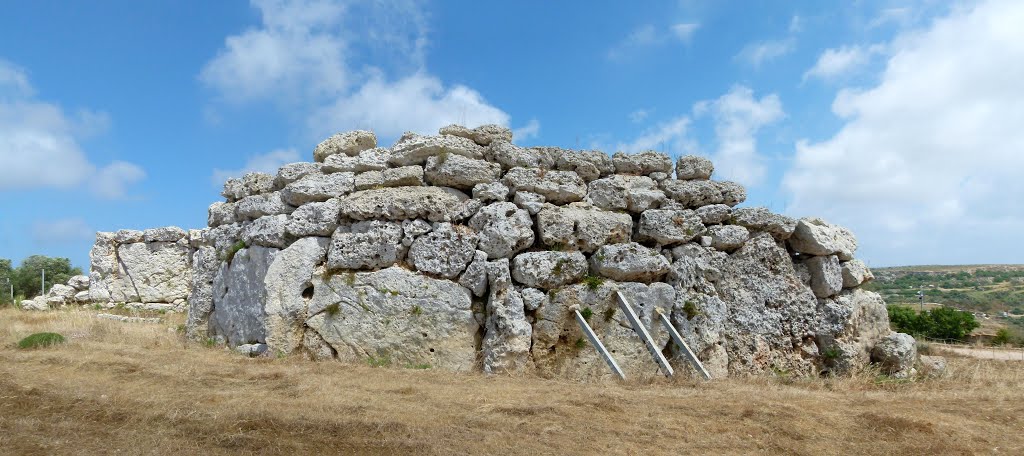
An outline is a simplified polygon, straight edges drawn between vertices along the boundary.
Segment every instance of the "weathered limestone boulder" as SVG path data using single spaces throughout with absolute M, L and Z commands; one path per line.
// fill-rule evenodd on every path
M 855 259 L 853 260 L 841 263 L 842 284 L 843 288 L 855 288 L 866 282 L 874 279 L 874 276 L 863 261 Z
M 590 345 L 577 324 L 571 307 L 576 304 L 582 309 L 590 309 L 589 324 L 625 373 L 628 379 L 643 379 L 661 375 L 653 358 L 631 327 L 619 308 L 614 295 L 616 290 L 621 291 L 650 333 L 657 346 L 663 348 L 669 344 L 669 335 L 656 320 L 655 308 L 670 309 L 676 298 L 674 288 L 664 283 L 643 284 L 606 282 L 594 286 L 587 284 L 574 284 L 547 294 L 535 312 L 536 318 L 533 329 L 532 355 L 537 369 L 541 375 L 575 379 L 598 378 L 615 378 L 595 348 Z
M 457 136 L 469 139 L 482 146 L 486 146 L 495 141 L 500 141 L 511 142 L 513 137 L 512 131 L 508 128 L 503 126 L 492 124 L 486 124 L 473 129 L 470 129 L 460 125 L 451 125 L 443 127 L 439 130 L 439 134 Z
M 47 301 L 46 296 L 39 296 L 33 299 L 27 299 L 20 301 L 19 305 L 23 310 L 34 311 L 45 311 L 50 309 L 49 305 Z
M 275 190 L 275 177 L 266 173 L 253 172 L 245 174 L 242 178 L 233 178 L 226 181 L 222 194 L 230 203 L 241 199 L 247 196 L 258 195 L 271 192 Z
M 491 163 L 484 160 L 466 158 L 457 154 L 441 154 L 443 155 L 429 157 L 426 162 L 425 175 L 428 182 L 433 185 L 450 187 L 468 191 L 478 184 L 484 184 L 496 181 L 501 177 L 501 166 L 496 163 Z
M 322 174 L 322 166 L 320 163 L 298 162 L 294 163 L 286 164 L 279 168 L 275 181 L 275 188 L 283 188 L 289 184 L 299 180 L 305 176 L 312 175 Z
M 522 191 L 523 192 L 516 192 L 513 198 L 513 203 L 519 207 L 528 211 L 532 215 L 537 215 L 544 206 L 545 202 L 544 196 L 534 193 Z
M 594 150 L 586 151 L 571 150 L 555 148 L 544 148 L 544 152 L 548 154 L 554 160 L 556 169 L 564 171 L 570 171 L 574 172 L 582 178 L 585 182 L 590 182 L 601 177 L 610 175 L 615 172 L 615 166 L 612 158 L 603 152 Z
M 834 298 L 818 299 L 818 316 L 815 330 L 816 340 L 821 352 L 831 354 L 825 360 L 826 367 L 838 374 L 851 373 L 867 365 L 871 360 L 871 353 L 875 343 L 891 333 L 886 305 L 883 299 L 876 293 L 858 289 L 844 291 Z
M 59 305 L 74 303 L 77 290 L 73 287 L 62 284 L 53 284 L 45 297 L 47 297 L 47 302 L 52 304 Z
M 68 280 L 67 285 L 73 288 L 77 291 L 84 291 L 88 290 L 89 286 L 89 277 L 84 275 L 77 275 L 73 276 Z
M 741 247 L 749 239 L 750 235 L 749 231 L 744 227 L 736 225 L 716 225 L 707 228 L 707 235 L 711 237 L 711 247 L 715 249 L 727 252 L 731 252 Z
M 472 292 L 474 296 L 483 297 L 487 291 L 488 286 L 487 255 L 484 251 L 476 250 L 472 260 L 459 278 L 458 283 Z
M 847 229 L 837 225 L 832 225 L 819 218 L 802 218 L 797 224 L 792 236 L 789 240 L 789 244 L 796 252 L 814 255 L 823 256 L 837 254 L 842 261 L 852 260 L 857 247 L 856 237 Z
M 271 353 L 290 354 L 302 345 L 305 331 L 305 321 L 308 317 L 307 304 L 313 293 L 312 277 L 318 265 L 323 264 L 330 239 L 322 237 L 309 237 L 298 240 L 276 254 L 269 266 L 263 284 L 266 298 L 264 306 L 266 333 L 265 341 Z
M 494 181 L 496 182 L 480 183 L 475 185 L 472 190 L 472 198 L 479 200 L 485 203 L 490 202 L 503 202 L 507 201 L 510 192 L 509 188 L 500 182 Z
M 143 242 L 144 237 L 144 233 L 140 230 L 135 230 L 123 229 L 119 230 L 115 233 L 114 242 L 117 244 L 125 244 L 132 243 Z
M 479 234 L 479 243 L 477 248 L 485 252 L 490 259 L 503 258 L 508 258 L 533 245 L 535 238 L 533 227 L 533 221 L 528 211 L 519 208 L 513 203 L 504 202 L 487 205 L 480 210 L 469 220 L 469 226 Z
M 365 150 L 371 149 L 377 146 L 376 136 L 373 132 L 360 130 L 336 134 L 330 137 L 317 145 L 313 152 L 314 160 L 321 163 L 328 157 L 339 154 L 350 156 L 354 156 Z
M 208 226 L 215 227 L 227 224 L 231 224 L 236 222 L 235 213 L 235 203 L 216 202 L 209 206 L 208 213 Z
M 590 259 L 592 269 L 598 274 L 616 281 L 641 282 L 648 283 L 659 280 L 667 274 L 670 266 L 669 261 L 656 250 L 648 248 L 634 242 L 611 244 L 601 246 Z
M 143 241 L 148 243 L 155 242 L 177 242 L 186 236 L 186 231 L 178 227 L 171 226 L 165 227 L 148 229 L 143 231 Z
M 550 155 L 543 153 L 535 148 L 525 148 L 514 145 L 506 141 L 494 141 L 484 152 L 485 157 L 488 161 L 499 163 L 504 170 L 519 167 L 523 168 L 542 169 L 550 169 L 554 167 L 554 160 Z
M 728 221 L 732 214 L 732 209 L 730 206 L 723 204 L 716 204 L 712 205 L 704 206 L 695 210 L 697 216 L 701 219 L 702 223 L 709 225 L 714 224 L 719 224 Z
M 332 173 L 330 174 L 317 174 L 309 175 L 289 184 L 282 190 L 281 194 L 285 202 L 296 207 L 313 202 L 320 202 L 346 194 L 353 191 L 355 185 L 353 173 Z
M 587 273 L 588 269 L 587 259 L 583 254 L 577 251 L 569 252 L 541 251 L 522 253 L 515 257 L 512 262 L 512 277 L 518 282 L 532 288 L 549 289 L 558 288 L 582 280 Z
M 616 172 L 620 174 L 642 175 L 646 175 L 657 172 L 664 173 L 672 173 L 672 159 L 666 154 L 653 151 L 645 151 L 633 154 L 628 154 L 621 152 L 617 152 L 612 156 Z
M 734 206 L 746 200 L 746 190 L 738 184 L 726 181 L 688 180 L 678 180 L 668 179 L 660 183 L 662 190 L 671 198 L 689 208 L 697 208 L 717 204 L 725 204 L 729 206 Z
M 289 239 L 286 230 L 289 220 L 288 215 L 276 215 L 272 216 L 264 216 L 254 221 L 243 229 L 241 233 L 241 239 L 246 245 L 251 246 L 255 245 L 267 247 L 283 248 L 288 245 Z
M 244 197 L 235 204 L 235 217 L 238 222 L 254 220 L 269 215 L 290 214 L 296 209 L 284 201 L 281 192 L 272 192 L 269 193 Z
M 423 218 L 433 221 L 450 221 L 455 217 L 463 202 L 469 199 L 465 194 L 453 189 L 438 187 L 396 187 L 358 191 L 345 196 L 340 200 L 341 214 L 345 217 L 356 220 L 364 220 L 376 218 L 391 220 L 401 220 Z
M 389 160 L 390 165 L 397 166 L 423 165 L 429 157 L 458 155 L 472 159 L 483 159 L 483 148 L 472 141 L 462 137 L 446 135 L 438 136 L 425 136 L 413 135 L 403 141 L 399 141 L 392 149 L 392 155 Z
M 754 230 L 767 232 L 772 234 L 778 239 L 788 239 L 793 233 L 796 227 L 797 221 L 791 218 L 781 215 L 773 213 L 765 207 L 753 207 L 751 208 L 737 208 L 732 211 L 732 223 Z
M 390 149 L 384 148 L 374 148 L 361 151 L 357 156 L 350 156 L 339 154 L 327 157 L 322 166 L 323 173 L 354 172 L 381 171 L 388 168 L 388 162 L 391 157 L 391 153 Z
M 691 241 L 705 232 L 705 227 L 700 217 L 693 210 L 666 210 L 652 209 L 643 212 L 640 217 L 636 238 L 641 241 L 652 240 L 663 246 L 667 246 Z
M 405 166 L 403 167 L 391 168 L 380 171 L 368 171 L 360 173 L 355 176 L 355 190 L 362 190 L 374 188 L 389 187 L 414 186 L 422 186 L 424 183 L 424 171 L 422 166 Z
M 205 340 L 208 335 L 210 315 L 213 309 L 213 283 L 222 266 L 216 248 L 209 246 L 198 247 L 193 256 L 192 282 L 191 291 L 188 297 L 188 309 L 185 330 L 186 337 L 193 340 Z
M 940 378 L 945 376 L 947 367 L 946 358 L 941 356 L 935 356 L 919 355 L 919 366 L 918 371 L 923 375 L 929 378 Z
M 581 250 L 585 252 L 593 252 L 602 245 L 615 243 L 628 242 L 632 233 L 633 223 L 630 215 L 597 209 L 585 204 L 572 204 L 564 207 L 545 205 L 538 215 L 538 230 L 542 240 L 547 246 Z
M 322 236 L 329 237 L 337 230 L 340 210 L 340 199 L 333 198 L 324 202 L 308 203 L 296 209 L 291 215 L 286 226 L 286 230 L 289 235 L 298 238 L 312 236 Z
M 811 282 L 811 288 L 816 296 L 820 298 L 825 298 L 833 296 L 841 291 L 843 287 L 842 269 L 838 258 L 834 255 L 813 257 L 804 262 L 807 267 L 810 274 Z
M 872 350 L 872 360 L 877 363 L 883 373 L 897 378 L 910 378 L 916 374 L 915 363 L 917 359 L 916 343 L 913 337 L 907 334 L 894 332 L 879 341 Z
M 390 267 L 404 258 L 406 249 L 401 243 L 403 238 L 402 227 L 401 223 L 371 220 L 352 224 L 350 232 L 342 229 L 337 230 L 332 237 L 332 241 L 329 249 L 327 265 L 329 269 L 376 269 Z
M 313 275 L 314 294 L 309 306 L 310 318 L 305 323 L 335 350 L 341 361 L 361 362 L 371 357 L 375 363 L 401 366 L 424 365 L 454 371 L 470 371 L 476 363 L 479 325 L 473 315 L 470 291 L 453 282 L 428 277 L 397 267 L 391 267 L 380 271 L 339 274 L 324 277 Z
M 76 293 L 74 297 L 74 301 L 78 304 L 86 304 L 90 302 L 90 294 L 88 290 L 80 291 Z
M 523 300 L 520 294 L 513 286 L 507 257 L 487 264 L 487 274 L 489 278 L 490 293 L 487 305 L 487 318 L 482 346 L 484 372 L 489 374 L 522 371 L 533 366 L 530 352 L 532 337 L 532 327 L 526 317 Z
M 544 196 L 547 202 L 560 205 L 580 201 L 586 196 L 587 188 L 585 182 L 576 173 L 569 171 L 557 171 L 516 167 L 509 170 L 505 175 L 502 182 L 515 192 L 526 191 Z
M 186 299 L 190 291 L 191 279 L 190 247 L 172 242 L 137 242 L 118 246 L 105 252 L 113 256 L 101 269 L 102 283 L 96 284 L 97 288 L 105 291 L 110 301 L 117 302 L 171 303 Z
M 676 163 L 676 179 L 683 180 L 709 180 L 714 170 L 714 165 L 708 158 L 698 156 L 688 155 L 679 158 Z
M 217 274 L 213 283 L 213 310 L 209 322 L 214 334 L 220 337 L 231 347 L 253 343 L 264 343 L 266 339 L 266 314 L 262 304 L 267 298 L 267 293 L 264 283 L 269 268 L 279 250 L 275 248 L 255 246 L 238 250 L 229 264 L 225 264 Z
M 609 210 L 627 210 L 631 212 L 638 213 L 658 207 L 665 198 L 665 194 L 659 189 L 657 182 L 646 176 L 615 175 L 591 181 L 588 186 L 587 201 L 599 208 Z
M 463 272 L 469 263 L 473 260 L 478 239 L 476 232 L 464 226 L 457 226 L 447 222 L 435 223 L 431 232 L 419 237 L 413 242 L 408 254 L 409 262 L 418 270 L 425 273 L 448 279 L 453 279 Z

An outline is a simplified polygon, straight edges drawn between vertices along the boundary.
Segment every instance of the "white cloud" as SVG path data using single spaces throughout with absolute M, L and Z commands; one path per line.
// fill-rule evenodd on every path
M 250 156 L 243 167 L 239 169 L 227 170 L 215 169 L 211 178 L 214 185 L 217 186 L 223 185 L 229 178 L 240 177 L 251 172 L 261 172 L 275 175 L 282 165 L 300 161 L 300 155 L 295 149 L 279 149 L 263 154 Z
M 289 112 L 302 117 L 311 137 L 318 139 L 343 129 L 362 128 L 374 130 L 382 139 L 397 137 L 408 130 L 431 134 L 446 124 L 457 123 L 472 127 L 487 123 L 509 124 L 509 115 L 488 103 L 480 93 L 464 85 L 447 85 L 424 69 L 427 27 L 426 16 L 419 1 L 403 0 L 365 2 L 313 0 L 252 0 L 262 17 L 262 25 L 227 38 L 224 47 L 200 72 L 200 80 L 232 103 L 270 100 L 278 102 Z M 383 66 L 356 66 L 355 60 L 371 60 Z
M 781 40 L 769 40 L 752 43 L 745 46 L 735 58 L 755 67 L 760 67 L 763 63 L 771 61 L 790 53 L 795 49 L 795 40 L 789 38 Z
M 871 52 L 870 50 L 860 46 L 845 46 L 835 49 L 826 49 L 819 57 L 815 65 L 803 74 L 803 80 L 814 77 L 824 80 L 832 80 L 848 76 L 869 62 Z
M 798 15 L 794 15 L 791 19 L 788 29 L 788 31 L 792 34 L 801 32 L 803 29 L 803 19 Z
M 96 231 L 86 222 L 80 218 L 69 218 L 47 221 L 38 221 L 33 224 L 32 233 L 33 240 L 39 244 L 45 244 L 66 243 L 80 241 L 85 241 L 94 239 Z
M 74 115 L 69 115 L 58 105 L 37 100 L 25 71 L 16 65 L 0 60 L 0 167 L 4 172 L 4 178 L 0 180 L 0 191 L 9 190 L 52 188 L 63 189 L 88 188 L 101 198 L 120 198 L 125 196 L 127 186 L 141 180 L 145 174 L 138 166 L 124 162 L 117 162 L 101 167 L 90 162 L 80 145 L 81 140 L 100 133 L 109 128 L 110 119 L 106 114 L 81 109 Z
M 901 33 L 889 46 L 890 56 L 876 86 L 863 89 L 850 88 L 839 91 L 832 110 L 846 122 L 831 138 L 822 141 L 802 140 L 797 145 L 794 167 L 786 173 L 782 186 L 792 195 L 788 211 L 795 214 L 820 214 L 853 228 L 860 236 L 868 257 L 882 263 L 1018 262 L 1024 251 L 1017 240 L 1024 227 L 1024 183 L 1019 174 L 1024 167 L 1024 85 L 1024 27 L 1024 2 L 994 0 L 955 10 L 921 30 Z
M 700 27 L 700 23 L 680 23 L 671 26 L 670 29 L 674 36 L 681 41 L 688 43 L 691 41 L 693 36 Z
M 524 126 L 513 130 L 513 138 L 515 141 L 532 139 L 538 137 L 540 130 L 540 123 L 536 118 L 532 119 Z
M 715 131 L 718 147 L 712 158 L 716 166 L 716 172 L 719 177 L 735 181 L 748 186 L 756 186 L 763 182 L 766 170 L 765 158 L 758 153 L 756 136 L 760 129 L 783 118 L 785 114 L 778 96 L 774 94 L 766 95 L 759 99 L 755 97 L 752 89 L 742 86 L 735 86 L 727 93 L 715 100 L 700 102 L 695 105 L 694 110 L 696 116 L 711 115 L 715 121 Z
M 643 109 L 639 109 L 630 113 L 628 116 L 631 122 L 636 123 L 640 123 L 644 121 L 649 115 L 648 111 Z
M 628 143 L 619 143 L 615 146 L 615 150 L 630 153 L 639 152 L 647 150 L 656 150 L 670 152 L 674 155 L 678 155 L 685 151 L 695 149 L 695 143 L 688 136 L 691 119 L 687 116 L 680 116 L 644 130 L 639 137 Z

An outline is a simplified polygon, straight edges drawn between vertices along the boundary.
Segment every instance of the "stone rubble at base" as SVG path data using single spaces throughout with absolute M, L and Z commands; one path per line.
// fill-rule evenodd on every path
M 591 309 L 590 324 L 630 377 L 658 375 L 652 360 L 615 305 L 616 290 L 633 302 L 656 342 L 675 355 L 667 335 L 652 319 L 655 307 L 663 310 L 714 376 L 787 372 L 797 375 L 852 372 L 875 360 L 893 375 L 907 375 L 913 367 L 906 336 L 891 332 L 883 299 L 859 287 L 874 277 L 862 261 L 853 258 L 858 243 L 850 231 L 817 218 L 793 219 L 762 208 L 735 207 L 746 200 L 746 190 L 737 183 L 711 180 L 714 164 L 701 156 L 671 157 L 655 151 L 632 154 L 514 146 L 510 129 L 489 124 L 473 129 L 449 125 L 435 137 L 406 132 L 392 147 L 380 147 L 373 132 L 358 131 L 336 134 L 314 148 L 314 162 L 285 164 L 276 175 L 253 173 L 226 181 L 222 201 L 210 205 L 207 228 L 186 231 L 176 227 L 97 234 L 88 277 L 77 277 L 22 307 L 40 309 L 75 304 L 129 303 L 148 310 L 187 311 L 187 337 L 222 342 L 250 356 L 301 353 L 312 359 L 338 359 L 496 373 L 530 370 L 549 377 L 588 378 L 612 375 L 585 341 L 569 310 L 574 304 Z M 676 356 L 677 373 L 691 372 Z

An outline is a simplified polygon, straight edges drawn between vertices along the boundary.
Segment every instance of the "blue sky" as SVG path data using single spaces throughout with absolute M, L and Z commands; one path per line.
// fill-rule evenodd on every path
M 873 265 L 1024 262 L 1024 247 L 1016 241 L 1024 226 L 1024 128 L 1024 2 L 1005 0 L 951 2 L 930 0 L 732 2 L 695 0 L 646 2 L 544 2 L 255 0 L 206 2 L 193 1 L 5 2 L 0 24 L 0 254 L 16 262 L 33 253 L 68 257 L 86 269 L 94 231 L 163 226 L 201 227 L 225 177 L 310 158 L 313 145 L 333 133 L 358 128 L 374 129 L 386 145 L 407 129 L 428 134 L 449 123 L 503 123 L 517 131 L 516 143 L 632 151 L 653 149 L 710 156 L 717 164 L 716 178 L 736 180 L 748 186 L 748 205 L 762 205 L 793 216 L 817 215 L 852 228 L 861 241 L 860 256 Z

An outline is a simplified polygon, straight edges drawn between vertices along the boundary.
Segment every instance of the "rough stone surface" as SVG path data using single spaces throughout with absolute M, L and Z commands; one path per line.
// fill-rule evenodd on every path
M 874 276 L 863 261 L 856 259 L 841 263 L 842 284 L 843 288 L 855 288 L 868 281 L 873 280 Z
M 670 265 L 668 260 L 656 250 L 648 248 L 634 242 L 628 243 L 602 245 L 590 258 L 592 269 L 598 274 L 616 281 L 643 282 L 648 283 L 659 280 L 669 272 Z
M 262 303 L 266 301 L 267 296 L 264 284 L 270 266 L 279 249 L 255 246 L 242 249 L 236 252 L 231 262 L 223 267 L 216 276 L 213 283 L 213 311 L 210 317 L 210 324 L 215 334 L 223 338 L 226 343 L 232 347 L 245 344 L 266 342 L 266 315 Z
M 585 182 L 576 173 L 569 171 L 555 171 L 540 169 L 533 169 L 516 167 L 509 170 L 505 175 L 502 182 L 515 192 L 526 191 L 544 196 L 547 202 L 554 204 L 565 204 L 582 200 L 586 196 L 587 188 Z
M 492 124 L 487 124 L 473 129 L 469 129 L 460 125 L 451 125 L 443 127 L 439 130 L 439 134 L 458 136 L 469 139 L 482 146 L 490 145 L 492 142 L 499 141 L 511 142 L 513 137 L 512 131 L 508 128 L 503 126 Z
M 322 166 L 318 163 L 298 162 L 284 165 L 279 168 L 275 181 L 275 187 L 282 188 L 293 182 L 297 181 L 308 175 L 313 175 L 322 174 Z
M 642 175 L 647 175 L 655 172 L 672 173 L 672 159 L 666 154 L 653 151 L 646 151 L 633 154 L 628 154 L 620 152 L 615 153 L 612 157 L 616 172 L 621 174 Z
M 825 360 L 826 367 L 836 373 L 841 374 L 854 372 L 866 366 L 871 360 L 871 353 L 875 344 L 884 337 L 891 333 L 886 305 L 883 299 L 876 293 L 858 289 L 842 291 L 838 297 L 818 300 L 818 320 L 815 326 L 816 341 L 822 352 L 830 351 L 834 356 Z
M 732 214 L 732 209 L 730 206 L 723 204 L 713 204 L 715 205 L 704 206 L 695 210 L 696 214 L 705 225 L 720 224 L 729 220 Z
M 821 256 L 837 254 L 841 260 L 846 261 L 853 259 L 853 255 L 857 248 L 857 241 L 853 234 L 848 230 L 842 227 L 830 224 L 819 218 L 802 218 L 797 224 L 792 236 L 789 240 L 789 244 L 796 252 Z
M 334 233 L 328 255 L 327 265 L 329 269 L 376 269 L 389 267 L 404 258 L 406 249 L 401 243 L 403 237 L 401 223 L 373 220 L 355 223 L 351 227 L 351 232 L 347 232 L 340 229 Z
M 483 360 L 483 369 L 485 373 L 506 373 L 522 371 L 533 366 L 530 352 L 532 336 L 532 327 L 526 318 L 524 303 L 521 295 L 513 286 L 507 257 L 487 264 L 490 292 L 487 305 L 487 318 L 482 346 Z
M 501 165 L 504 170 L 518 167 L 536 169 L 551 169 L 554 165 L 554 161 L 550 155 L 544 154 L 535 149 L 529 149 L 517 146 L 505 141 L 495 141 L 483 152 L 488 161 L 495 162 Z
M 458 283 L 472 292 L 475 297 L 482 297 L 486 294 L 488 286 L 487 255 L 484 251 L 476 250 L 474 254 L 473 258 L 460 277 Z
M 208 225 L 211 227 L 215 227 L 227 224 L 232 224 L 236 222 L 235 215 L 235 203 L 215 202 L 208 208 Z
M 472 198 L 485 203 L 490 202 L 506 202 L 510 193 L 510 189 L 500 182 L 489 182 L 487 183 L 480 183 L 475 185 L 472 190 Z
M 207 338 L 209 326 L 209 318 L 213 308 L 213 283 L 222 266 L 216 248 L 208 245 L 197 249 L 193 255 L 193 270 L 191 292 L 188 298 L 188 308 L 185 331 L 187 337 L 194 340 L 203 340 Z
M 324 162 L 326 158 L 335 155 L 340 154 L 348 156 L 354 156 L 365 150 L 376 148 L 377 142 L 375 134 L 369 131 L 357 130 L 348 132 L 336 134 L 330 137 L 317 145 L 313 152 L 313 157 L 316 162 Z
M 155 242 L 151 243 L 137 242 L 128 244 L 123 244 L 105 253 L 113 256 L 108 260 L 111 268 L 103 277 L 103 283 L 95 285 L 104 290 L 111 302 L 135 302 L 168 303 L 186 299 L 190 291 L 191 279 L 190 248 L 169 242 Z
M 263 311 L 266 316 L 266 337 L 265 342 L 272 353 L 290 354 L 300 347 L 304 338 L 305 329 L 304 324 L 308 317 L 307 303 L 313 290 L 312 279 L 314 272 L 319 265 L 323 264 L 330 239 L 321 237 L 309 237 L 298 240 L 276 254 L 269 266 L 263 284 L 266 298 Z
M 891 333 L 876 344 L 872 351 L 872 358 L 879 366 L 883 373 L 898 378 L 910 378 L 916 374 L 915 364 L 917 356 L 916 342 L 912 336 L 902 333 Z
M 667 246 L 687 242 L 699 237 L 705 232 L 705 228 L 700 217 L 693 210 L 663 210 L 654 209 L 645 211 L 641 214 L 636 237 L 640 240 L 651 240 L 663 246 Z
M 463 272 L 468 264 L 473 260 L 478 239 L 476 232 L 464 226 L 459 226 L 446 222 L 435 224 L 431 232 L 417 238 L 413 243 L 408 254 L 409 262 L 419 271 L 446 279 L 453 279 Z
M 515 257 L 512 262 L 512 276 L 516 281 L 529 287 L 544 289 L 558 288 L 579 281 L 587 274 L 588 268 L 586 256 L 579 252 L 565 252 L 544 251 L 523 253 Z
M 731 252 L 741 247 L 749 239 L 750 235 L 749 231 L 744 227 L 736 225 L 716 225 L 708 228 L 707 233 L 711 238 L 711 247 L 715 249 L 727 252 Z
M 443 155 L 429 157 L 426 162 L 425 173 L 427 182 L 436 186 L 443 186 L 466 190 L 472 189 L 475 185 L 493 182 L 501 177 L 501 168 L 499 164 L 488 162 L 484 160 L 467 158 L 457 154 L 441 154 Z
M 733 210 L 731 219 L 732 223 L 745 227 L 751 230 L 769 232 L 778 239 L 788 239 L 793 233 L 796 227 L 797 221 L 789 217 L 773 213 L 765 207 L 754 207 L 752 208 L 737 208 Z
M 323 173 L 352 172 L 381 171 L 388 168 L 388 162 L 391 157 L 391 153 L 390 149 L 384 148 L 374 148 L 362 151 L 357 156 L 337 155 L 333 155 L 326 158 L 321 167 Z
M 298 238 L 310 236 L 321 236 L 330 237 L 337 229 L 340 210 L 340 199 L 331 199 L 324 202 L 318 202 L 306 204 L 296 209 L 291 215 L 285 227 L 288 235 Z
M 186 236 L 186 231 L 178 227 L 171 226 L 169 227 L 165 227 L 148 229 L 143 231 L 143 242 L 151 243 L 152 242 L 177 242 Z
M 470 292 L 452 281 L 428 277 L 397 267 L 391 267 L 380 271 L 333 275 L 326 278 L 313 275 L 314 295 L 309 305 L 310 318 L 305 323 L 335 350 L 340 361 L 364 362 L 371 357 L 375 363 L 398 366 L 423 365 L 454 371 L 470 371 L 476 364 L 479 324 L 473 316 Z
M 287 246 L 289 242 L 286 230 L 289 218 L 287 215 L 263 216 L 244 228 L 241 234 L 241 239 L 246 245 L 251 246 L 255 245 L 267 247 L 283 248 Z
M 67 285 L 72 287 L 77 291 L 87 291 L 89 287 L 89 277 L 84 275 L 75 275 L 68 280 Z
M 599 210 L 584 204 L 559 207 L 547 204 L 538 215 L 538 229 L 542 241 L 548 246 L 569 249 L 577 249 L 588 253 L 597 250 L 601 245 L 615 243 L 628 242 L 632 233 L 633 222 L 631 217 L 627 214 Z
M 423 165 L 429 157 L 458 155 L 472 159 L 478 159 L 483 158 L 483 148 L 472 141 L 462 137 L 446 135 L 440 136 L 420 136 L 416 135 L 396 144 L 392 149 L 392 155 L 389 160 L 389 164 L 396 166 Z
M 296 209 L 284 201 L 281 192 L 272 192 L 265 194 L 244 197 L 235 204 L 235 214 L 237 222 L 254 220 L 269 215 L 290 214 Z
M 592 181 L 588 186 L 587 201 L 599 208 L 609 210 L 626 210 L 636 213 L 659 207 L 666 195 L 659 189 L 657 182 L 647 176 L 632 176 L 614 175 Z
M 487 253 L 489 259 L 508 258 L 533 245 L 535 238 L 533 227 L 533 221 L 528 211 L 518 208 L 515 204 L 506 202 L 491 204 L 482 208 L 469 220 L 469 227 L 479 233 L 479 243 L 477 248 Z
M 697 208 L 710 205 L 719 204 L 734 206 L 746 200 L 746 190 L 738 184 L 726 181 L 722 182 L 716 181 L 694 180 L 676 180 L 670 179 L 660 182 L 662 190 L 671 198 L 688 208 Z
M 356 220 L 364 220 L 376 218 L 399 221 L 408 219 L 423 218 L 433 221 L 451 221 L 456 215 L 461 203 L 467 199 L 466 195 L 456 190 L 439 187 L 397 187 L 359 191 L 341 198 L 341 215 Z
M 543 148 L 543 153 L 553 159 L 556 169 L 564 171 L 572 171 L 579 175 L 584 181 L 589 182 L 604 176 L 612 175 L 615 171 L 615 167 L 612 158 L 600 151 L 583 151 L 554 148 Z
M 839 292 L 843 287 L 843 283 L 842 270 L 838 258 L 832 254 L 831 256 L 813 257 L 804 262 L 808 269 L 811 280 L 811 288 L 816 296 L 820 298 L 824 298 L 833 296 Z
M 355 185 L 354 173 L 333 173 L 331 174 L 317 174 L 309 175 L 287 185 L 281 192 L 284 201 L 293 206 L 299 206 L 313 202 L 320 202 L 346 194 L 352 191 Z
M 517 205 L 517 206 L 526 210 L 532 215 L 537 215 L 544 206 L 546 200 L 545 200 L 544 196 L 534 193 L 522 191 L 523 192 L 516 192 L 512 202 Z
M 709 180 L 714 170 L 714 165 L 708 158 L 698 156 L 688 155 L 679 158 L 676 163 L 676 179 L 683 180 Z
M 939 356 L 933 356 L 921 355 L 919 358 L 919 372 L 923 375 L 929 378 L 940 378 L 946 375 L 947 362 L 945 357 Z

